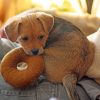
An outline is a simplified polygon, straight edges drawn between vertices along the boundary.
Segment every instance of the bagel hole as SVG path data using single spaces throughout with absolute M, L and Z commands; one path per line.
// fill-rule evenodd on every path
M 19 62 L 17 65 L 17 70 L 22 71 L 27 69 L 28 68 L 28 64 L 24 62 Z

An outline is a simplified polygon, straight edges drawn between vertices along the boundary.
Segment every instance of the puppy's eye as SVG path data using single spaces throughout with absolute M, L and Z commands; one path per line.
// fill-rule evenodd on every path
M 27 41 L 28 39 L 28 37 L 23 37 L 21 38 L 23 41 Z
M 44 37 L 44 35 L 41 35 L 37 37 L 39 38 L 37 39 L 42 40 Z

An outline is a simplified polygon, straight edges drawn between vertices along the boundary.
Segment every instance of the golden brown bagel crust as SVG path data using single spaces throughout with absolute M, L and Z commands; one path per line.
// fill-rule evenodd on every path
M 3 76 L 6 82 L 7 82 L 16 88 L 23 88 L 30 84 L 32 80 L 33 81 L 36 81 L 37 79 L 42 73 L 44 69 L 44 64 L 43 57 L 41 56 L 29 56 L 26 54 L 25 53 L 23 49 L 21 48 L 17 48 L 10 51 L 10 52 L 6 54 L 1 63 L 1 73 Z M 25 70 L 19 71 L 17 68 L 17 64 L 20 62 L 24 62 L 28 64 L 28 68 Z

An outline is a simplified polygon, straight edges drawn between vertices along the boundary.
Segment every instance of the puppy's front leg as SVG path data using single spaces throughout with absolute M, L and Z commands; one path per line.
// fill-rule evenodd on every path
M 63 81 L 63 84 L 65 88 L 69 98 L 69 100 L 79 100 L 79 98 L 75 91 L 76 84 L 77 80 L 77 78 L 75 74 L 66 74 L 66 76 L 64 77 L 62 81 Z

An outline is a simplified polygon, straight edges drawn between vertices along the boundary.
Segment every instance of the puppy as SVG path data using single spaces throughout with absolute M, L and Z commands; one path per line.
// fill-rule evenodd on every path
M 30 12 L 28 13 L 24 13 L 20 15 L 18 15 L 8 20 L 8 21 L 4 26 L 3 28 L 5 33 L 6 33 L 8 38 L 12 41 L 16 41 L 20 43 L 24 50 L 28 55 L 38 55 L 43 54 L 45 63 L 45 67 L 44 74 L 48 80 L 54 83 L 63 83 L 63 85 L 64 85 L 70 100 L 78 100 L 78 98 L 79 97 L 75 96 L 75 88 L 76 82 L 82 78 L 84 76 L 91 65 L 93 61 L 94 55 L 94 45 L 90 42 L 88 40 L 78 28 L 69 22 L 65 20 L 43 12 Z

